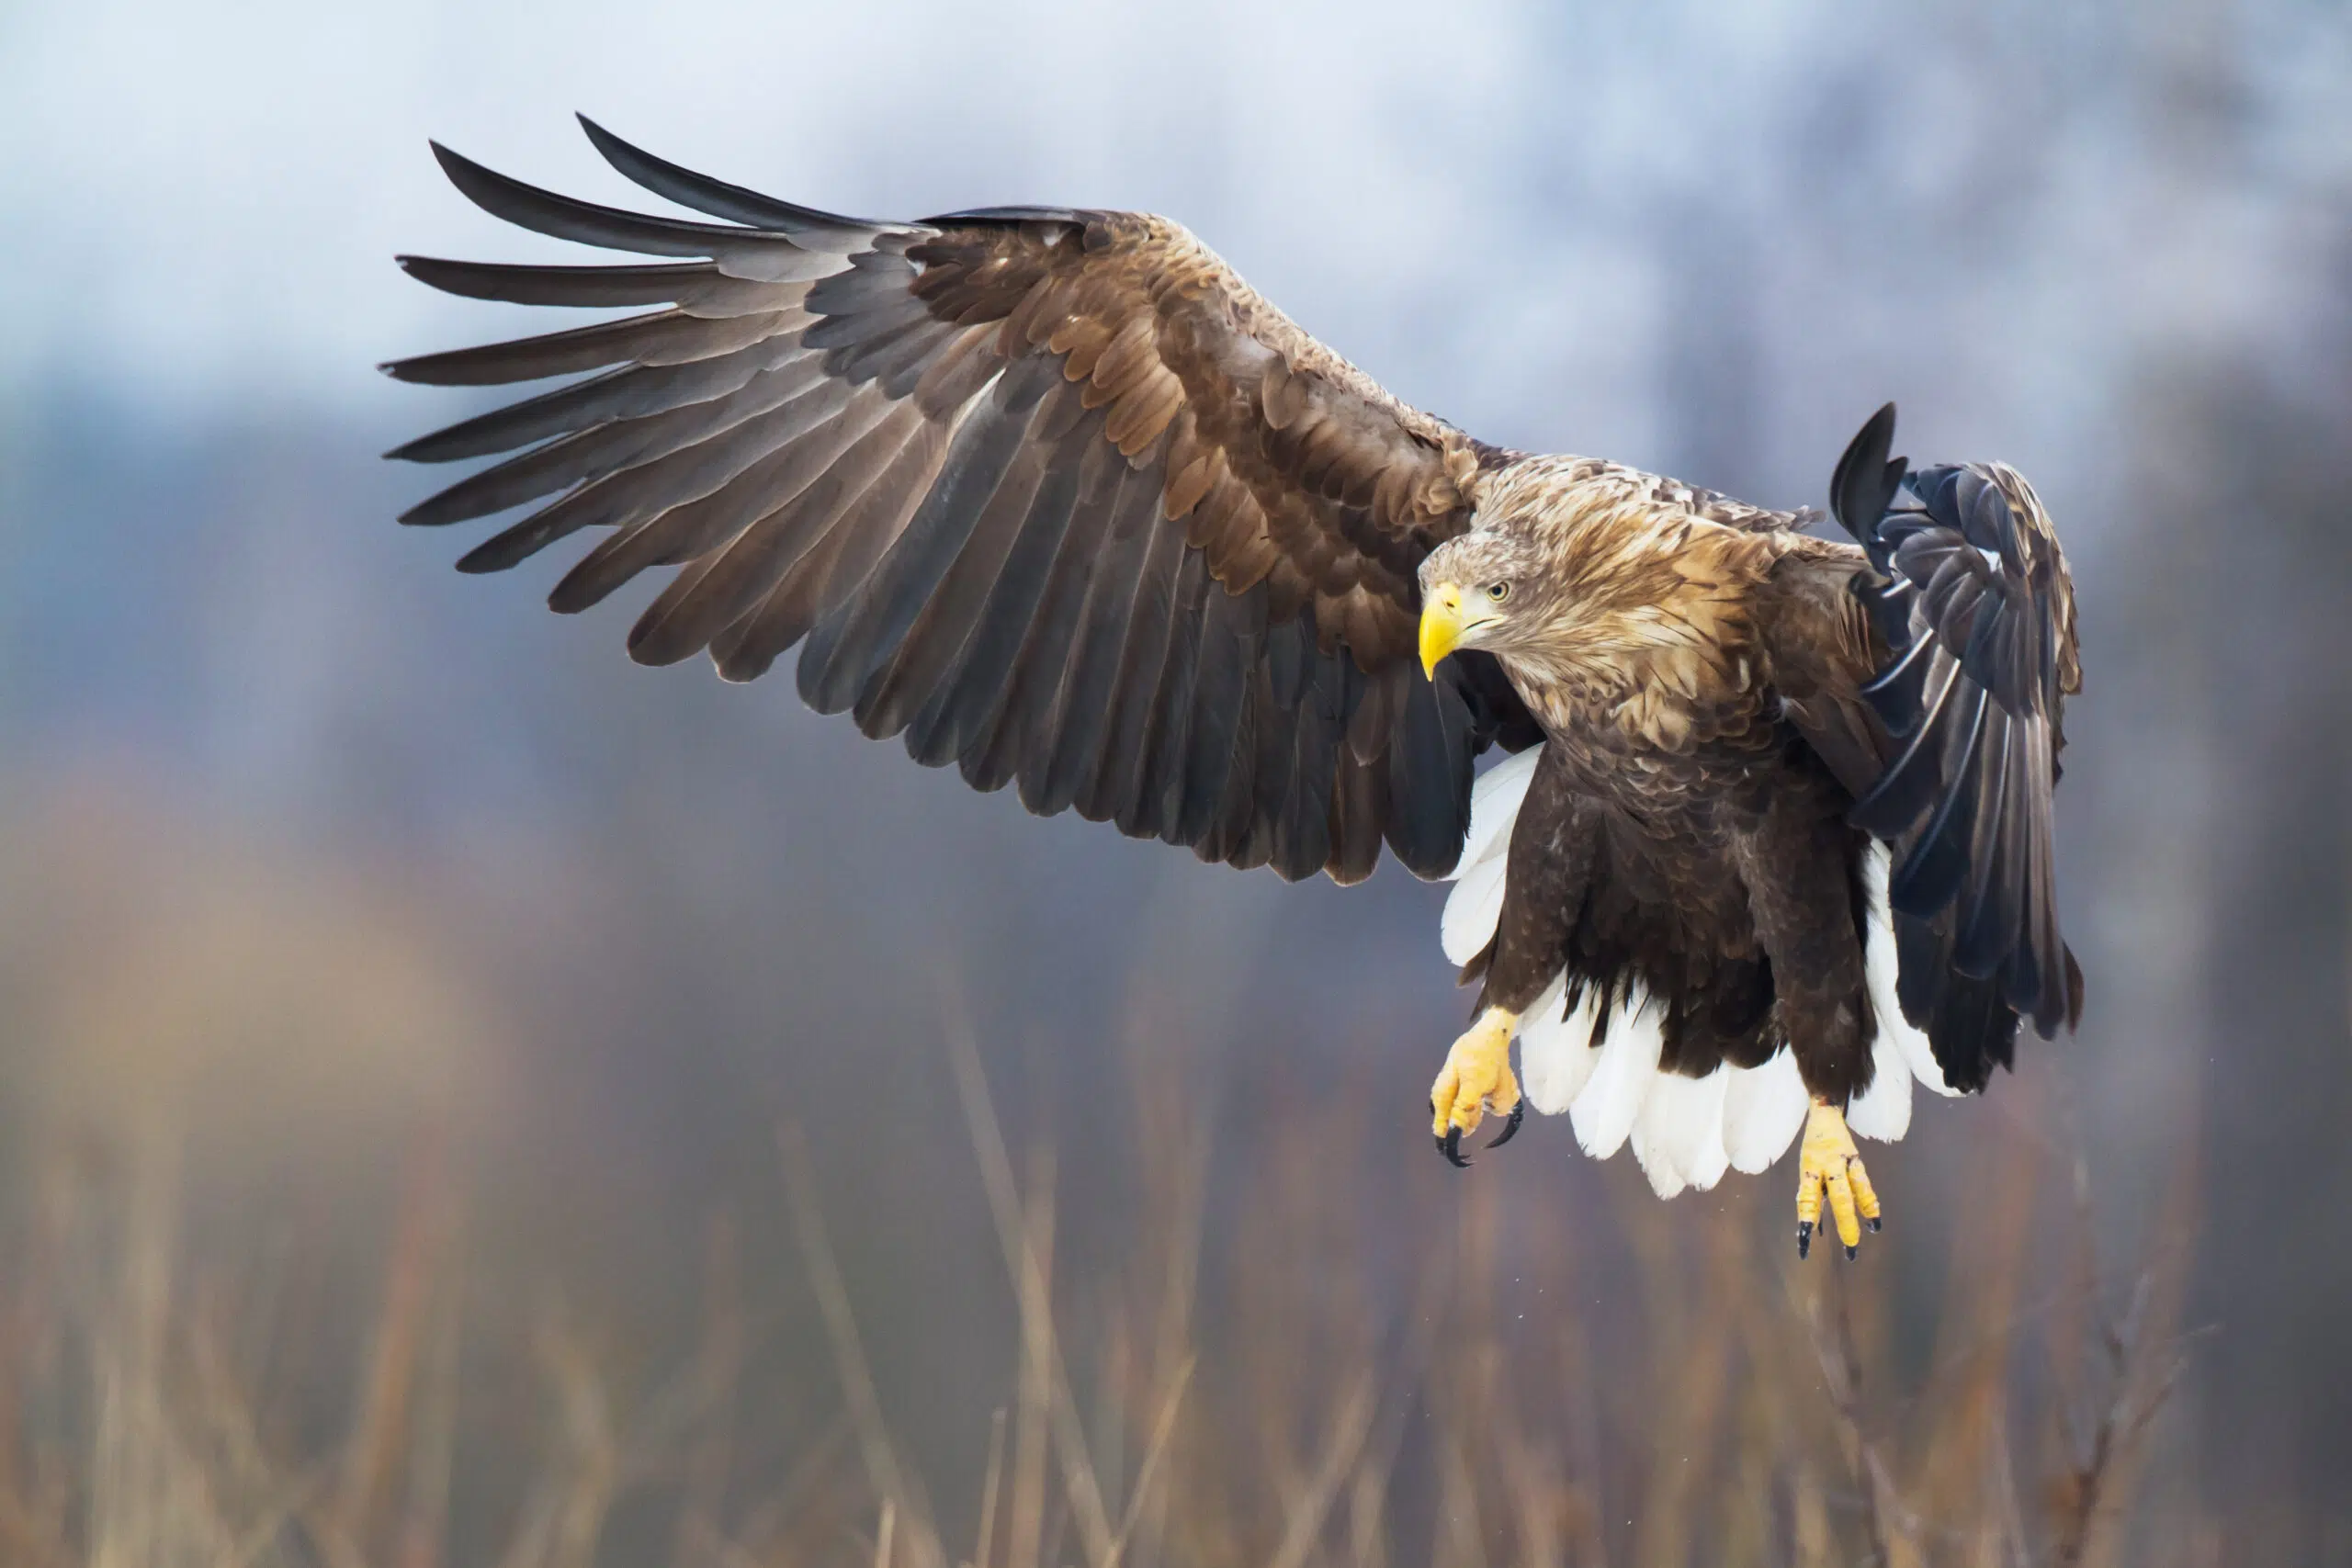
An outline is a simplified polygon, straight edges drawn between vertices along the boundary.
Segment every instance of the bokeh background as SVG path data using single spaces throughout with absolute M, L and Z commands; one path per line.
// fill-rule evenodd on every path
M 243 1463 L 343 1500 L 345 1556 L 250 1526 L 285 1561 L 488 1562 L 743 1561 L 679 1524 L 678 1493 L 755 1543 L 751 1499 L 840 1460 L 874 1489 L 876 1414 L 944 1530 L 968 1540 L 995 1410 L 1028 1399 L 1023 1326 L 947 1042 L 972 1041 L 1032 1201 L 1058 1197 L 1054 1276 L 1099 1464 L 1133 1474 L 1159 1404 L 1117 1404 L 1133 1261 L 1173 1245 L 1198 1274 L 1200 1386 L 1315 1438 L 1357 1406 L 1287 1391 L 1250 1346 L 1282 1316 L 1306 1354 L 1342 1338 L 1375 1371 L 1450 1353 L 1428 1293 L 1478 1236 L 1493 1320 L 1590 1335 L 1600 1423 L 1554 1458 L 1586 1515 L 1568 1558 L 1683 1562 L 1659 1484 L 1651 1393 L 1698 1341 L 1849 1287 L 1785 1256 L 1785 1171 L 1663 1206 L 1544 1122 L 1464 1176 L 1429 1153 L 1421 1097 L 1464 1008 L 1434 941 L 1442 893 L 1389 867 L 1354 891 L 1229 872 L 1068 818 L 1040 821 L 800 709 L 786 681 L 726 688 L 701 664 L 650 672 L 620 651 L 631 608 L 560 620 L 537 608 L 561 561 L 481 580 L 447 570 L 468 541 L 390 524 L 433 480 L 375 454 L 477 405 L 380 379 L 374 362 L 523 329 L 522 313 L 433 296 L 391 267 L 394 252 L 549 260 L 566 250 L 479 214 L 439 180 L 424 138 L 573 195 L 649 204 L 594 158 L 571 112 L 717 175 L 834 209 L 899 215 L 1018 200 L 1149 209 L 1180 216 L 1296 319 L 1408 400 L 1503 445 L 1603 454 L 1777 505 L 1817 504 L 1847 435 L 1890 396 L 1917 458 L 2006 457 L 2034 478 L 2074 559 L 2086 671 L 2060 799 L 2064 918 L 2091 984 L 2085 1025 L 1970 1104 L 1923 1103 L 1910 1142 L 1872 1160 L 1894 1221 L 1860 1263 L 1888 1374 L 1871 1416 L 1914 1459 L 1958 1413 L 1935 1380 L 1986 1229 L 2022 1226 L 2003 1325 L 2037 1321 L 2086 1241 L 2090 1300 L 2120 1306 L 2148 1259 L 2188 1365 L 2141 1445 L 2162 1470 L 2107 1551 L 2220 1562 L 2352 1560 L 2352 18 L 2323 3 L 1534 6 L 318 5 L 0 6 L 0 1465 L 55 1515 L 12 1529 L 111 1561 L 163 1561 L 169 1493 L 175 1411 L 211 1359 L 255 1416 Z M 1463 1527 L 1439 1380 L 1379 1382 L 1395 1495 L 1354 1522 L 1415 1556 L 1541 1555 L 1493 1520 Z M 619 1459 L 586 1524 L 547 1499 L 576 1438 L 662 1404 L 682 1366 L 726 1389 L 731 1460 Z M 2041 1454 L 2086 1432 L 2062 1354 L 2001 1337 L 2018 1545 L 2041 1542 Z M 1288 1561 L 1297 1507 L 1230 1504 L 1231 1560 Z M 1772 1478 L 1756 1540 L 1758 1562 L 1804 1552 L 1804 1485 Z M 826 1280 L 854 1315 L 872 1382 L 847 1395 Z M 1838 1533 L 1860 1485 L 1825 1483 Z M 877 1529 L 857 1503 L 822 1540 Z M 1796 1414 L 1758 1439 L 1804 1446 Z

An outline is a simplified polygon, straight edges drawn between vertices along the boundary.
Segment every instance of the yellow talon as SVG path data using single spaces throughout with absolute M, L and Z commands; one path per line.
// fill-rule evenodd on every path
M 1797 1204 L 1799 1256 L 1806 1257 L 1826 1200 L 1840 1242 L 1849 1258 L 1857 1254 L 1865 1221 L 1873 1232 L 1880 1228 L 1881 1206 L 1859 1156 L 1841 1109 L 1816 1098 L 1810 1110 L 1801 1148 Z
M 1490 1008 L 1452 1045 L 1445 1064 L 1433 1084 L 1430 1100 L 1434 1136 L 1441 1150 L 1457 1166 L 1470 1163 L 1460 1154 L 1461 1136 L 1476 1129 L 1487 1111 L 1512 1116 L 1513 1120 L 1496 1143 L 1506 1141 L 1516 1128 L 1521 1096 L 1509 1060 L 1510 1044 L 1519 1015 L 1499 1008 Z

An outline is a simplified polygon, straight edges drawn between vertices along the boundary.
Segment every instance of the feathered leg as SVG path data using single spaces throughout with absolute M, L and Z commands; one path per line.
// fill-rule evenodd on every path
M 1846 1123 L 1845 1107 L 1872 1081 L 1871 1019 L 1866 984 L 1858 866 L 1867 840 L 1842 820 L 1827 793 L 1792 787 L 1774 796 L 1755 830 L 1742 839 L 1740 856 L 1758 937 L 1772 962 L 1781 1022 L 1813 1103 L 1801 1147 L 1797 1215 L 1798 1255 L 1807 1256 L 1825 1203 L 1849 1258 L 1859 1247 L 1864 1220 L 1874 1232 L 1880 1227 L 1880 1205 Z
M 1573 910 L 1581 903 L 1598 847 L 1588 816 L 1579 806 L 1565 764 L 1547 747 L 1512 824 L 1502 906 L 1488 953 L 1477 1021 L 1455 1042 L 1431 1091 L 1433 1131 L 1440 1151 L 1457 1167 L 1467 1165 L 1460 1141 L 1490 1111 L 1509 1117 L 1504 1129 L 1487 1146 L 1505 1144 L 1518 1132 L 1525 1108 L 1509 1060 L 1510 1042 L 1521 1018 L 1559 974 Z

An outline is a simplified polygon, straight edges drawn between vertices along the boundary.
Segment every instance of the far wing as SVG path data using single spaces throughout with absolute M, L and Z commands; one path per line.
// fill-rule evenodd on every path
M 2064 696 L 2080 688 L 2070 578 L 2050 519 L 2024 478 L 2002 464 L 1947 465 L 1907 474 L 1905 459 L 1889 457 L 1895 412 L 1888 404 L 1861 430 L 1841 460 L 1832 483 L 1833 512 L 1865 549 L 1879 581 L 1856 580 L 1887 658 L 1857 689 L 1894 741 L 1891 758 L 1854 806 L 1851 819 L 1894 848 L 1889 898 L 1898 920 L 1904 1010 L 1923 1026 L 1943 1002 L 1948 973 L 1989 983 L 1999 999 L 2046 1034 L 2079 1017 L 2082 979 L 2061 934 L 2056 908 L 2052 817 Z
M 667 664 L 707 649 L 726 678 L 748 681 L 797 645 L 800 694 L 987 790 L 1012 783 L 1035 813 L 1069 809 L 1224 862 L 1352 881 L 1370 873 L 1383 842 L 1424 877 L 1452 867 L 1466 828 L 1472 757 L 1499 733 L 1523 737 L 1528 716 L 1489 659 L 1424 682 L 1413 657 L 1419 559 L 1468 523 L 1470 489 L 1489 449 L 1396 400 L 1286 320 L 1180 226 L 1141 214 L 1026 208 L 980 209 L 905 223 L 855 220 L 768 198 L 653 158 L 590 125 L 597 149 L 634 182 L 722 222 L 690 221 L 592 206 L 517 183 L 436 147 L 452 182 L 491 213 L 541 233 L 670 260 L 610 267 L 519 266 L 404 258 L 413 276 L 458 295 L 533 304 L 664 307 L 624 320 L 387 366 L 396 378 L 441 385 L 499 385 L 594 373 L 407 444 L 392 456 L 430 463 L 516 452 L 416 505 L 403 522 L 448 525 L 537 503 L 458 564 L 497 571 L 582 530 L 603 536 L 553 591 L 554 609 L 583 610 L 649 569 L 680 568 L 629 634 L 634 659 Z

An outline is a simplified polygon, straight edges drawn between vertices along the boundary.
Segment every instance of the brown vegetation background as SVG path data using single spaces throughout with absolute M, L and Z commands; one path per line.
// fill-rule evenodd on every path
M 0 1562 L 45 1567 L 880 1564 L 2329 1563 L 2352 1562 L 2352 28 L 2336 7 L 2277 4 L 1556 13 L 1550 8 L 1136 11 L 563 7 L 262 8 L 226 23 L 136 6 L 0 14 Z M 1871 1158 L 1891 1221 L 1857 1263 L 1793 1260 L 1785 1170 L 1659 1205 L 1626 1160 L 1595 1168 L 1551 1122 L 1460 1174 L 1428 1150 L 1422 1095 L 1463 1011 L 1434 940 L 1442 893 L 1389 869 L 1353 892 L 1228 873 L 1067 819 L 1040 822 L 799 709 L 789 688 L 628 666 L 620 614 L 559 622 L 536 608 L 553 570 L 459 580 L 456 540 L 390 526 L 425 480 L 371 454 L 466 407 L 374 386 L 364 362 L 497 333 L 496 310 L 425 300 L 386 263 L 393 248 L 536 257 L 432 183 L 426 133 L 530 179 L 619 200 L 560 118 L 573 106 L 722 176 L 857 210 L 1068 199 L 1170 209 L 1399 394 L 1513 446 L 1595 450 L 1780 504 L 1815 503 L 1853 424 L 1893 395 L 1916 456 L 2013 459 L 2052 505 L 2076 566 L 2086 671 L 2062 795 L 2066 922 L 2092 986 L 2086 1024 L 1970 1103 L 1922 1102 L 1909 1140 Z

